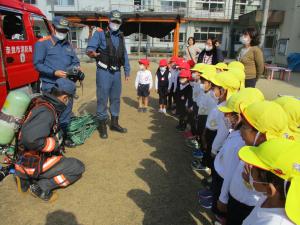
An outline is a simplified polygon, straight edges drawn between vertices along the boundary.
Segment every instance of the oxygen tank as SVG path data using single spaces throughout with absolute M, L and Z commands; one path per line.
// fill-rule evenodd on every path
M 0 145 L 6 145 L 10 144 L 14 137 L 16 130 L 17 125 L 16 122 L 8 119 L 10 117 L 12 117 L 18 120 L 23 118 L 24 115 L 30 103 L 31 99 L 29 95 L 22 91 L 18 90 L 13 90 L 15 91 L 10 91 L 7 97 L 2 109 L 0 113 Z

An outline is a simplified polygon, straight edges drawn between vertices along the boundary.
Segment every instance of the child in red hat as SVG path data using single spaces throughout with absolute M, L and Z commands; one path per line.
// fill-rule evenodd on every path
M 180 71 L 179 78 L 179 86 L 177 92 L 177 110 L 179 114 L 179 123 L 177 127 L 175 128 L 179 130 L 179 131 L 183 131 L 186 129 L 188 112 L 192 110 L 193 102 L 193 97 L 192 99 L 193 92 L 192 87 L 189 82 L 191 79 L 191 72 L 188 70 L 184 69 Z
M 159 112 L 166 114 L 167 99 L 171 81 L 171 74 L 168 67 L 168 63 L 166 59 L 162 59 L 159 63 L 159 67 L 156 73 L 155 86 L 155 88 L 157 92 L 159 95 Z
M 147 112 L 148 102 L 148 96 L 150 95 L 150 91 L 152 87 L 153 84 L 151 71 L 147 69 L 149 68 L 150 63 L 148 59 L 140 59 L 139 62 L 139 70 L 138 70 L 135 82 L 135 87 L 137 90 L 138 99 L 139 103 L 138 112 Z

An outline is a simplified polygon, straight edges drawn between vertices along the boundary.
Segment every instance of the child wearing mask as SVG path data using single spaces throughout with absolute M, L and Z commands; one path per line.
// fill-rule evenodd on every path
M 300 153 L 299 155 L 300 144 L 297 142 L 280 138 L 264 142 L 257 147 L 253 146 L 244 146 L 239 152 L 239 156 L 243 162 L 248 166 L 244 169 L 249 169 L 249 184 L 252 189 L 264 196 L 260 202 L 256 206 L 247 218 L 243 221 L 242 225 L 287 225 L 300 224 L 300 215 L 299 211 L 300 207 L 300 188 Z
M 176 129 L 180 131 L 184 131 L 186 129 L 187 121 L 187 113 L 192 110 L 193 103 L 192 96 L 192 88 L 189 83 L 189 81 L 191 78 L 191 72 L 188 70 L 186 70 L 185 69 L 180 71 L 179 78 L 179 84 L 180 82 L 177 92 L 177 96 L 178 96 L 177 100 L 178 104 L 177 108 L 179 115 L 179 123 Z
M 150 95 L 150 91 L 152 88 L 153 83 L 151 71 L 148 70 L 150 63 L 148 59 L 140 59 L 139 62 L 139 67 L 140 67 L 136 77 L 135 83 L 135 87 L 137 91 L 138 99 L 139 103 L 138 112 L 147 112 L 148 102 L 148 96 Z
M 278 138 L 283 138 L 284 134 L 287 129 L 287 115 L 279 105 L 273 102 L 264 100 L 248 105 L 240 104 L 240 109 L 242 118 L 241 135 L 246 145 L 251 146 L 257 146 L 266 141 Z M 244 169 L 246 163 L 240 161 L 238 165 L 231 165 L 235 167 L 228 170 L 235 171 L 229 176 L 224 178 L 222 188 L 217 207 L 222 212 L 227 212 L 226 219 L 227 224 L 236 225 L 240 225 L 246 217 L 250 214 L 253 209 L 264 197 L 254 190 L 248 185 L 249 171 Z
M 259 101 L 263 101 L 264 97 L 262 93 L 258 89 L 254 88 L 246 88 L 239 92 L 232 95 L 226 103 L 226 105 L 218 108 L 225 116 L 225 122 L 226 126 L 230 129 L 230 133 L 224 142 L 221 148 L 214 161 L 214 168 L 212 171 L 212 192 L 211 199 L 206 191 L 199 197 L 203 199 L 202 201 L 212 201 L 212 210 L 215 215 L 217 220 L 223 224 L 226 218 L 224 213 L 220 212 L 217 208 L 217 204 L 221 190 L 224 178 L 230 176 L 234 173 L 234 169 L 239 163 L 239 159 L 237 154 L 241 147 L 245 145 L 240 133 L 241 121 L 240 109 L 239 108 L 240 104 L 248 105 Z
M 179 72 L 178 68 L 177 67 L 176 63 L 178 59 L 178 57 L 176 56 L 172 56 L 169 62 L 169 70 L 171 74 L 171 78 L 169 83 L 168 92 L 168 108 L 170 111 L 173 107 L 173 104 L 175 104 L 176 98 L 175 94 L 177 86 L 177 80 Z
M 198 130 L 198 111 L 199 109 L 197 105 L 197 100 L 204 92 L 201 84 L 201 80 L 200 79 L 201 75 L 199 71 L 204 67 L 207 65 L 201 63 L 197 64 L 191 69 L 190 70 L 192 73 L 192 79 L 190 82 L 191 87 L 192 85 L 193 93 L 193 110 L 189 115 L 189 123 L 191 126 L 191 131 L 189 131 L 191 135 L 192 136 L 186 139 L 186 146 L 196 149 L 200 148 L 199 147 L 199 142 L 198 144 L 199 139 Z
M 167 99 L 168 95 L 169 84 L 171 81 L 171 74 L 168 67 L 168 63 L 167 60 L 163 59 L 159 61 L 159 67 L 156 73 L 155 86 L 156 91 L 159 95 L 159 112 L 166 114 Z

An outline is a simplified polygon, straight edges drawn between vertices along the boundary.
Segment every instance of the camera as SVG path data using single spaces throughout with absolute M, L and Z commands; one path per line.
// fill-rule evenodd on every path
M 67 78 L 74 82 L 78 82 L 76 81 L 82 82 L 84 80 L 85 76 L 85 74 L 78 68 L 80 67 L 72 67 L 68 69 L 67 70 Z

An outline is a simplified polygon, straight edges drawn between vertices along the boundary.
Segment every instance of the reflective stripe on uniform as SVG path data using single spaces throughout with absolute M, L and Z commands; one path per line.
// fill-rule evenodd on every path
M 54 180 L 59 186 L 64 187 L 68 186 L 70 183 L 65 177 L 62 173 L 61 175 L 59 175 L 55 177 L 54 176 Z
M 43 164 L 43 168 L 42 172 L 44 172 L 51 168 L 53 166 L 58 162 L 59 162 L 62 157 L 63 156 L 53 156 L 50 158 L 46 159 L 45 163 Z
M 52 156 L 52 157 L 47 159 L 44 163 L 42 172 L 45 172 L 57 163 L 59 162 L 62 157 L 63 156 Z M 33 175 L 35 171 L 35 168 L 29 168 L 16 164 L 15 165 L 15 169 L 20 172 L 24 174 Z
M 56 145 L 56 142 L 54 138 L 50 137 L 48 137 L 47 139 L 46 137 L 45 146 L 42 150 L 42 152 L 50 152 L 54 150 Z

